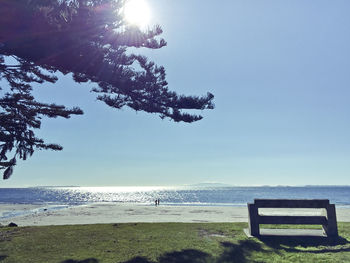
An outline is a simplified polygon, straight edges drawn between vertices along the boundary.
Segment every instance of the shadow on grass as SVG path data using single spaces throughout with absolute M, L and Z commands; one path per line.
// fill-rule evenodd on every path
M 205 263 L 210 262 L 210 255 L 204 252 L 198 250 L 190 249 L 185 249 L 187 250 L 177 251 L 165 254 L 159 258 L 159 263 Z
M 204 252 L 198 250 L 190 249 L 185 249 L 187 250 L 178 251 L 167 253 L 161 256 L 157 262 L 157 263 L 205 263 L 212 262 L 214 261 L 210 261 L 211 257 L 210 255 Z M 123 263 L 156 263 L 156 262 L 150 261 L 146 258 L 142 257 L 136 257 Z
M 88 258 L 90 259 L 80 260 L 74 260 L 72 259 L 66 260 L 60 263 L 98 263 L 98 260 L 94 258 Z
M 216 263 L 240 263 L 251 262 L 250 258 L 253 252 L 268 252 L 263 249 L 260 243 L 255 242 L 257 241 L 251 240 L 240 240 L 238 244 L 236 244 L 228 242 L 222 242 L 223 248 L 224 246 L 224 251 L 218 258 L 213 261 Z
M 249 239 L 241 240 L 237 243 L 225 242 L 220 243 L 223 249 L 222 253 L 216 257 L 202 251 L 194 249 L 188 249 L 166 253 L 160 256 L 157 261 L 151 261 L 145 257 L 136 257 L 123 263 L 241 263 L 254 262 L 254 253 L 261 252 L 266 255 L 270 253 L 279 254 L 283 252 L 308 253 L 325 253 L 348 252 L 350 251 L 350 242 L 346 239 L 342 237 L 332 238 L 317 237 L 303 236 L 304 237 L 297 236 L 293 237 L 289 236 L 280 237 L 272 236 L 264 236 L 257 239 Z M 67 260 L 60 263 L 98 263 L 97 259 L 92 258 L 79 261 L 73 260 Z M 263 247 L 264 243 L 267 247 Z
M 123 263 L 155 263 L 150 261 L 146 258 L 142 257 L 136 257 L 126 262 Z
M 262 236 L 258 238 L 266 245 L 276 250 L 283 250 L 287 252 L 318 253 L 323 253 L 350 252 L 350 242 L 346 239 L 342 237 L 327 238 L 323 237 L 301 236 L 283 236 L 279 237 L 273 236 Z M 315 248 L 320 246 L 324 246 L 326 248 Z M 303 249 L 296 247 L 301 247 L 305 249 Z M 341 245 L 342 247 L 336 247 Z M 349 245 L 347 246 L 344 247 L 344 245 Z
M 167 253 L 163 255 L 158 259 L 157 263 L 241 263 L 251 262 L 250 257 L 253 252 L 261 251 L 265 251 L 260 244 L 252 240 L 243 240 L 236 244 L 229 242 L 222 242 L 221 244 L 224 250 L 222 254 L 215 258 L 209 254 L 199 250 L 189 249 Z M 123 263 L 156 263 L 149 260 L 143 257 L 137 257 Z

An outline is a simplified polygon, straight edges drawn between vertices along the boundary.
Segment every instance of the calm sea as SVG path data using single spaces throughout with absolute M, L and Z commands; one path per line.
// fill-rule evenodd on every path
M 0 203 L 13 204 L 32 204 L 55 205 L 73 206 L 97 202 L 114 202 L 127 203 L 146 204 L 153 205 L 155 199 L 160 199 L 161 205 L 187 205 L 210 206 L 245 206 L 248 202 L 252 202 L 254 198 L 275 198 L 298 199 L 328 199 L 338 206 L 350 206 L 350 186 L 305 186 L 303 187 L 46 187 L 24 188 L 0 188 Z

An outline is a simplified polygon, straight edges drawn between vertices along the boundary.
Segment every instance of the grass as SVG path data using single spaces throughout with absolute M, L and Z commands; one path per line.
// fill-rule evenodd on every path
M 247 223 L 139 223 L 137 224 L 102 224 L 80 225 L 0 228 L 0 263 L 45 262 L 66 263 L 100 263 L 104 262 L 139 263 L 189 263 L 274 262 L 350 262 L 350 223 L 338 223 L 340 237 L 332 239 L 322 238 L 267 238 L 263 239 L 247 238 L 243 232 L 243 228 L 247 227 Z

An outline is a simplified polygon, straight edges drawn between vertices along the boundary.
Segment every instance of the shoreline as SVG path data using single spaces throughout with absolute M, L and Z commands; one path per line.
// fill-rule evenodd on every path
M 162 205 L 158 206 L 150 205 L 133 204 L 117 203 L 92 203 L 90 204 L 75 206 L 46 205 L 4 204 L 0 204 L 0 224 L 5 225 L 13 222 L 20 226 L 62 225 L 83 224 L 122 223 L 139 223 L 144 222 L 148 223 L 165 222 L 193 223 L 208 222 L 248 222 L 248 212 L 246 206 L 188 206 Z M 350 222 L 350 208 L 336 207 L 337 222 Z M 303 215 L 318 214 L 322 213 L 321 209 L 309 210 L 311 209 L 300 209 L 293 213 Z M 290 213 L 290 209 L 269 209 L 268 211 L 262 210 L 261 213 L 268 214 L 273 214 Z

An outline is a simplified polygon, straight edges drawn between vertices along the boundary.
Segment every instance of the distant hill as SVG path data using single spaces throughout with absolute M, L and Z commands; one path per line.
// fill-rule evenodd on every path
M 199 183 L 197 184 L 193 184 L 187 186 L 194 187 L 232 187 L 232 185 L 221 183 Z

